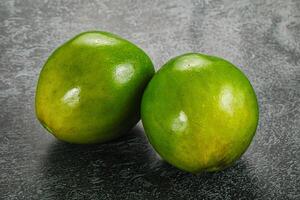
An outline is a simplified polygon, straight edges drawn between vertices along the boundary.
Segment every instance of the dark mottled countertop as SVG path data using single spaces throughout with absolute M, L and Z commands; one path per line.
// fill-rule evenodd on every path
M 0 132 L 0 199 L 167 199 L 300 199 L 300 132 L 300 102 L 300 0 L 251 1 L 247 0 L 235 1 L 226 0 L 184 1 L 126 1 L 94 0 L 90 1 L 78 0 L 71 1 L 29 0 L 1 0 L 0 5 Z M 60 44 L 80 32 L 94 29 L 114 32 L 134 42 L 145 50 L 153 60 L 157 68 L 171 57 L 187 52 L 195 51 L 224 57 L 239 66 L 247 75 L 253 84 L 258 96 L 260 105 L 260 123 L 255 137 L 249 149 L 235 166 L 219 173 L 194 175 L 179 171 L 159 159 L 147 142 L 140 124 L 129 135 L 114 142 L 101 145 L 85 146 L 72 145 L 57 141 L 41 127 L 34 115 L 34 97 L 37 78 L 43 64 L 51 52 Z

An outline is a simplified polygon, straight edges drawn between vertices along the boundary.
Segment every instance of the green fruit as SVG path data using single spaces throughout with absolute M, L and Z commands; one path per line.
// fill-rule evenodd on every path
M 229 62 L 217 57 L 194 53 L 190 53 L 173 58 L 167 62 L 150 81 L 143 95 L 141 112 L 143 124 L 148 138 L 150 142 L 161 157 L 171 164 L 183 170 L 194 173 L 205 171 L 217 171 L 228 167 L 244 153 L 248 147 L 255 133 L 258 122 L 258 106 L 255 93 L 249 81 L 244 74 Z
M 118 137 L 130 130 L 138 121 L 140 117 L 139 112 L 140 103 L 143 91 L 146 85 L 154 73 L 154 67 L 149 57 L 139 48 L 130 42 L 110 33 L 97 31 L 81 33 L 61 46 L 49 57 L 40 74 L 36 92 L 35 104 L 37 117 L 43 126 L 57 138 L 72 143 L 101 143 Z

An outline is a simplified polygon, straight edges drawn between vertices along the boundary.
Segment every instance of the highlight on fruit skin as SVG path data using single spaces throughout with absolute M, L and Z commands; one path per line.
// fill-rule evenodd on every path
M 150 59 L 143 50 L 132 43 L 118 36 L 111 33 L 99 31 L 88 31 L 80 34 L 69 40 L 54 51 L 45 64 L 40 74 L 36 90 L 35 103 L 36 116 L 44 127 L 57 138 L 66 142 L 84 144 L 105 142 L 119 137 L 130 130 L 140 120 L 140 103 L 143 92 L 146 85 L 154 74 L 154 68 Z
M 255 92 L 248 79 L 239 69 L 229 62 L 221 58 L 197 53 L 188 53 L 174 58 L 165 63 L 150 81 L 145 90 L 142 101 L 141 112 L 142 120 L 145 131 L 150 143 L 162 158 L 177 168 L 193 173 L 219 171 L 232 165 L 248 148 L 256 131 L 259 113 L 257 100 Z

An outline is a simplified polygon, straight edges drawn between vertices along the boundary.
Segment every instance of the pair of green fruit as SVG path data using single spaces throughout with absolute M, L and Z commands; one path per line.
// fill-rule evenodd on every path
M 43 126 L 57 138 L 67 142 L 84 144 L 105 142 L 116 138 L 129 131 L 140 120 L 140 113 L 147 137 L 154 148 L 164 160 L 181 169 L 194 173 L 205 171 L 217 171 L 229 166 L 245 152 L 255 133 L 258 121 L 258 106 L 255 93 L 250 83 L 244 74 L 229 62 L 217 57 L 194 53 L 185 54 L 174 58 L 169 61 L 154 75 L 155 71 L 150 58 L 139 48 L 130 42 L 110 33 L 104 32 L 85 32 L 73 38 L 58 48 L 49 58 L 41 71 L 36 92 L 36 111 L 37 117 Z

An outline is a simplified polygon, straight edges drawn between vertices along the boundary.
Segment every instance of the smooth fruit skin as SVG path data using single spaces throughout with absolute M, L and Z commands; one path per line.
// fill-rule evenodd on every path
M 204 171 L 217 171 L 228 167 L 244 153 L 248 147 L 255 133 L 258 122 L 258 105 L 255 93 L 249 81 L 243 73 L 232 64 L 220 58 L 196 53 L 189 53 L 174 58 L 167 62 L 157 73 L 149 83 L 143 95 L 141 112 L 143 125 L 149 141 L 162 158 L 171 164 L 183 170 L 194 173 L 198 173 Z
M 154 73 L 154 67 L 149 57 L 139 48 L 130 42 L 115 35 L 107 32 L 92 31 L 82 33 L 67 42 L 54 51 L 45 64 L 40 74 L 36 91 L 35 105 L 37 118 L 46 129 L 59 139 L 67 142 L 84 144 L 89 143 L 99 143 L 111 140 L 118 137 L 127 132 L 137 123 L 140 118 L 140 102 L 145 87 Z

